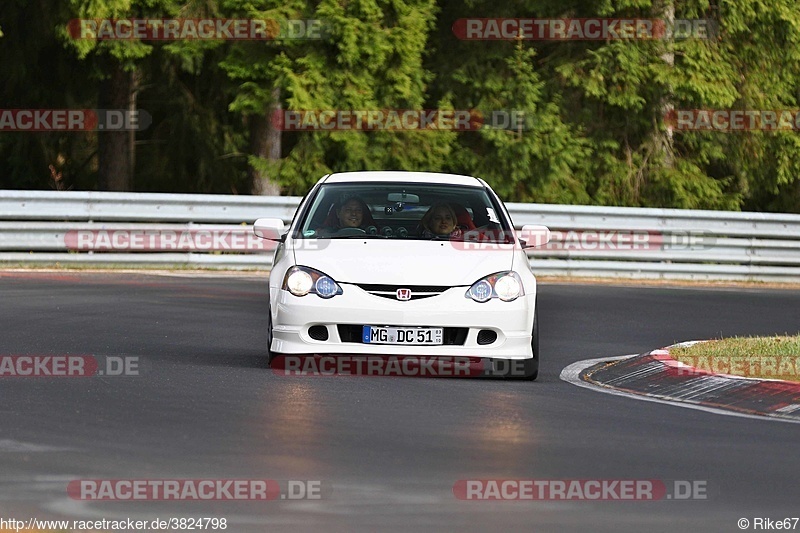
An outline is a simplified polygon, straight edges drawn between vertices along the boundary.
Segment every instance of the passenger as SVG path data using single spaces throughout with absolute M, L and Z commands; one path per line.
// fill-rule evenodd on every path
M 444 237 L 457 238 L 463 236 L 463 229 L 457 225 L 457 217 L 453 207 L 446 203 L 437 203 L 430 208 L 421 219 L 422 233 L 423 238 Z

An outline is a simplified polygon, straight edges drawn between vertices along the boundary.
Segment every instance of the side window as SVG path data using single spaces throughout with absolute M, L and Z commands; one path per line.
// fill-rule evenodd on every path
M 309 219 L 308 227 L 305 229 L 312 230 L 317 229 L 325 225 L 327 218 L 331 216 L 331 212 L 334 207 L 332 202 L 327 199 L 321 201 L 315 206 L 315 210 Z
M 313 190 L 309 192 L 301 203 L 302 206 L 306 201 L 309 195 L 314 195 L 306 206 L 306 211 L 302 213 L 303 219 L 301 224 L 297 228 L 297 233 L 294 238 L 300 238 L 304 231 L 315 228 L 315 224 L 319 225 L 324 218 L 327 211 L 321 208 L 323 204 L 329 204 L 330 202 L 327 198 L 326 190 L 324 187 L 318 190 Z

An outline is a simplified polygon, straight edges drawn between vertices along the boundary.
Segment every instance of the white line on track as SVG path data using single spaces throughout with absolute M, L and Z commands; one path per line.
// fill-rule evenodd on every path
M 620 360 L 638 356 L 638 354 L 584 360 L 573 363 L 564 368 L 560 374 L 560 379 L 574 385 L 599 392 L 641 400 L 698 410 L 720 415 L 769 421 L 792 423 L 800 423 L 800 421 L 782 418 L 746 414 L 700 405 L 691 401 L 670 399 L 665 397 L 641 394 L 636 394 L 586 382 L 580 379 L 580 373 L 586 369 L 599 363 Z
M 25 442 L 8 439 L 0 439 L 0 453 L 23 453 L 46 452 L 56 452 L 71 451 L 71 448 L 57 447 L 46 445 Z

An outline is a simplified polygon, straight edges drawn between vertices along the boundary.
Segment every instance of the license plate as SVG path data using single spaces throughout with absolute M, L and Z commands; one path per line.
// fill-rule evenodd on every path
M 405 328 L 389 327 L 363 326 L 363 330 L 362 337 L 363 343 L 380 344 L 423 345 L 439 345 L 443 344 L 443 328 Z

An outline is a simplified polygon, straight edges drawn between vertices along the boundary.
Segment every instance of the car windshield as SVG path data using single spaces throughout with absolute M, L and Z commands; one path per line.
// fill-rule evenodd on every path
M 321 185 L 294 231 L 294 237 L 300 239 L 324 238 L 329 239 L 365 238 L 419 240 L 477 238 L 482 241 L 513 242 L 513 231 L 494 197 L 482 186 L 439 185 L 419 183 L 339 183 Z

